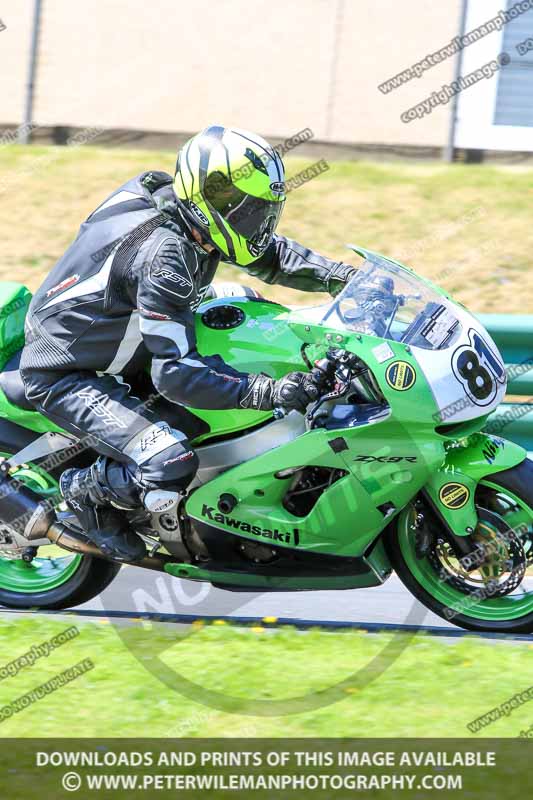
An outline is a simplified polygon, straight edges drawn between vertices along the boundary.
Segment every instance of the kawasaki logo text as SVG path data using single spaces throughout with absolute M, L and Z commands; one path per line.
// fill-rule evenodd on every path
M 288 544 L 292 543 L 297 546 L 299 543 L 299 532 L 296 528 L 292 532 L 281 532 L 276 529 L 261 528 L 260 526 L 253 526 L 248 523 L 218 512 L 215 508 L 203 504 L 202 511 L 202 516 L 210 520 L 236 529 L 244 533 L 251 533 L 257 536 L 270 539 L 274 542 L 279 542 Z

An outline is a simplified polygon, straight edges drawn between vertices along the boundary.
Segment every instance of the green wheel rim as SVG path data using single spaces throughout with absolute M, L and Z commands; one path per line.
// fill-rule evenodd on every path
M 398 542 L 403 557 L 411 573 L 424 590 L 435 599 L 461 616 L 478 620 L 500 622 L 515 620 L 533 613 L 533 591 L 526 591 L 501 597 L 482 599 L 473 598 L 472 604 L 468 603 L 468 596 L 439 578 L 429 558 L 417 559 L 413 533 L 410 529 L 410 511 L 405 511 L 401 517 L 398 526 Z M 507 489 L 483 480 L 480 485 L 497 492 L 512 501 L 518 509 L 502 518 L 510 527 L 515 528 L 524 523 L 531 528 L 533 524 L 533 510 L 525 501 Z
M 10 559 L 0 558 L 0 589 L 11 591 L 31 594 L 44 592 L 59 587 L 69 580 L 79 567 L 83 556 L 76 554 L 71 556 L 52 558 L 42 558 L 37 556 L 29 565 L 20 559 Z
M 0 589 L 8 591 L 28 594 L 45 592 L 56 588 L 66 583 L 78 570 L 83 559 L 81 554 L 55 555 L 51 557 L 36 556 L 31 563 L 27 563 L 20 559 L 5 558 L 0 555 Z M 54 495 L 58 488 L 58 483 L 43 470 L 36 466 L 23 465 L 13 473 L 20 481 L 44 497 Z M 57 548 L 51 545 L 41 549 L 46 551 L 57 552 Z M 9 454 L 1 453 L 0 456 L 9 458 Z

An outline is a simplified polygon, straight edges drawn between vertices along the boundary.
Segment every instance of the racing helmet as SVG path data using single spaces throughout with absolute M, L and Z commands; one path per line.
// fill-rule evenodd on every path
M 279 221 L 286 200 L 284 166 L 279 154 L 260 136 L 242 129 L 211 125 L 186 142 L 178 153 L 174 186 L 180 210 L 188 223 L 199 231 L 203 239 L 215 247 L 223 258 L 239 266 L 245 266 L 260 257 L 270 243 Z

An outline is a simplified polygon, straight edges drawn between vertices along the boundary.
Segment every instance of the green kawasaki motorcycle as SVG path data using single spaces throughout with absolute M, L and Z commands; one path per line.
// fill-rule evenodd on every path
M 462 627 L 478 631 L 533 632 L 533 464 L 521 446 L 481 432 L 488 416 L 504 398 L 507 374 L 496 346 L 480 323 L 448 295 L 397 262 L 353 246 L 363 260 L 357 273 L 341 294 L 324 306 L 293 310 L 261 299 L 227 298 L 202 303 L 196 315 L 198 350 L 205 355 L 217 353 L 239 369 L 280 377 L 292 370 L 319 370 L 328 377 L 322 396 L 305 413 L 191 410 L 210 424 L 210 433 L 195 441 L 201 467 L 185 498 L 161 513 L 131 512 L 130 524 L 147 542 L 149 554 L 137 565 L 234 591 L 279 591 L 349 589 L 381 585 L 395 571 L 412 594 L 432 611 Z M 17 368 L 29 292 L 17 283 L 1 284 L 0 343 L 3 352 L 0 409 L 0 604 L 15 608 L 59 609 L 79 604 L 97 595 L 116 577 L 120 565 L 107 560 L 82 534 L 64 523 L 68 513 L 59 501 L 57 477 L 68 466 L 84 465 L 96 457 L 87 444 L 64 432 L 27 406 Z

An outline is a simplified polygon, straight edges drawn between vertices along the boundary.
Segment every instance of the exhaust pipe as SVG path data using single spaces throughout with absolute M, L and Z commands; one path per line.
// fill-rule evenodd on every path
M 55 509 L 51 500 L 45 500 L 28 486 L 9 475 L 9 462 L 5 461 L 0 464 L 0 518 L 6 525 L 15 530 L 19 535 L 31 540 L 46 538 L 48 529 L 56 519 Z
M 108 557 L 93 543 L 88 540 L 80 533 L 79 535 L 56 520 L 49 528 L 46 534 L 47 538 L 54 544 L 66 550 L 107 560 L 116 561 Z M 158 554 L 154 556 L 145 556 L 141 561 L 131 562 L 138 566 L 151 569 L 157 571 L 164 571 L 165 564 L 175 562 L 173 558 L 164 554 Z
M 9 462 L 2 462 L 0 466 L 0 520 L 21 536 L 30 541 L 48 538 L 54 544 L 66 550 L 103 559 L 114 561 L 114 559 L 106 557 L 98 547 L 84 536 L 68 529 L 65 525 L 58 521 L 52 500 L 45 500 L 28 486 L 9 475 Z M 134 564 L 158 571 L 164 571 L 165 564 L 175 562 L 173 558 L 164 554 L 160 554 L 153 556 L 147 556 Z
M 46 537 L 54 544 L 64 549 L 69 551 L 102 558 L 104 555 L 95 544 L 86 539 L 81 533 L 78 538 L 75 532 L 70 530 L 64 525 L 56 520 L 51 524 L 46 533 Z

